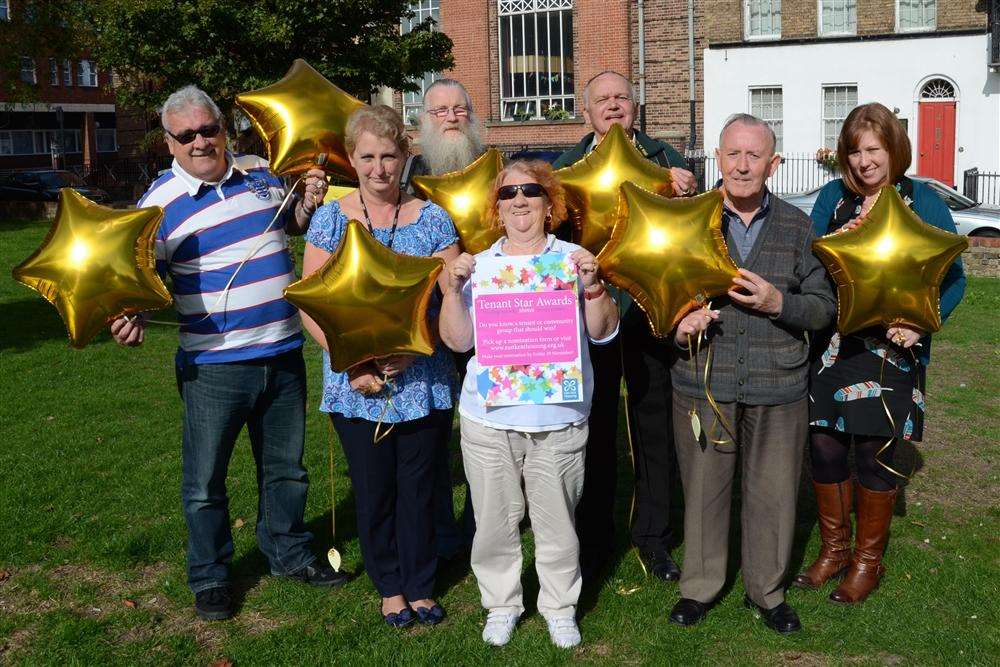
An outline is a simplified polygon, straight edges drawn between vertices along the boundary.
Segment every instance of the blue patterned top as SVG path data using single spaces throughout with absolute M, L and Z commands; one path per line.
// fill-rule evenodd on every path
M 371 397 L 365 396 L 351 388 L 347 374 L 334 372 L 331 368 L 328 353 L 324 352 L 324 384 L 320 410 L 324 412 L 337 413 L 349 418 L 358 417 L 376 422 L 385 412 L 383 422 L 394 423 L 414 420 L 428 415 L 432 409 L 450 409 L 457 392 L 457 375 L 451 353 L 440 342 L 431 357 L 420 356 L 395 379 L 395 388 Z M 441 251 L 458 241 L 455 227 L 444 209 L 429 201 L 421 207 L 417 221 L 397 227 L 392 248 L 396 252 L 413 256 L 428 256 Z M 335 200 L 319 208 L 310 224 L 306 240 L 316 247 L 331 253 L 337 248 L 349 220 Z M 391 230 L 375 228 L 375 238 L 384 245 L 388 244 Z M 440 297 L 436 290 L 429 308 L 430 317 L 440 310 Z M 391 391 L 391 407 L 386 411 L 386 394 Z

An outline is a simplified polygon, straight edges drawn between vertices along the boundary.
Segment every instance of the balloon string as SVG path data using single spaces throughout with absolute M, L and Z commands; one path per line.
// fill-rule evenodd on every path
M 257 244 L 241 261 L 212 306 L 204 316 L 193 322 L 184 323 L 149 319 L 144 321 L 148 323 L 179 327 L 196 325 L 219 313 L 216 309 L 227 297 L 233 283 L 242 268 L 266 243 L 265 235 L 269 232 L 286 208 L 289 201 L 293 196 L 296 189 L 306 176 L 302 174 L 295 182 L 292 187 L 288 189 L 287 193 L 278 209 L 265 229 L 260 235 L 260 239 Z
M 336 500 L 335 496 L 336 492 L 335 488 L 334 441 L 334 435 L 332 421 L 327 420 L 328 434 L 329 468 L 330 490 L 330 500 L 331 508 L 330 512 L 331 530 L 331 542 L 336 543 L 336 530 L 335 507 Z
M 900 478 L 909 481 L 912 475 L 913 469 L 909 476 L 899 472 L 881 460 L 880 455 L 888 449 L 897 439 L 896 432 L 896 425 L 885 399 L 885 393 L 883 390 L 879 396 L 883 408 L 888 420 L 892 435 L 882 446 L 874 456 L 875 461 L 886 470 Z M 886 348 L 886 352 L 882 359 L 880 371 L 879 383 L 880 387 L 884 386 L 884 381 L 885 367 L 890 351 Z M 914 362 L 914 370 L 918 361 L 912 349 L 908 349 Z
M 377 421 L 373 441 L 373 445 L 377 445 L 389 435 L 396 424 L 390 423 L 384 431 L 380 431 L 384 425 L 384 420 L 389 410 L 394 408 L 392 397 L 392 393 L 395 388 L 395 382 L 385 374 L 382 381 L 385 387 L 388 387 L 390 392 L 380 415 Z
M 718 405 L 710 388 L 710 379 L 714 347 L 709 344 L 703 378 L 706 397 L 715 417 L 715 422 L 705 434 L 706 442 L 715 445 L 724 445 L 731 444 L 735 446 L 736 440 L 733 429 Z M 691 335 L 687 335 L 687 350 L 692 363 L 692 367 L 695 379 L 699 376 L 697 358 L 700 354 L 702 341 L 705 337 L 705 330 L 699 331 L 694 344 L 692 344 Z M 714 436 L 714 431 L 716 423 L 729 435 L 731 440 L 719 439 Z M 693 421 L 697 415 L 697 410 L 693 407 L 689 414 Z M 711 301 L 703 307 L 711 309 Z M 696 436 L 701 435 L 695 432 Z

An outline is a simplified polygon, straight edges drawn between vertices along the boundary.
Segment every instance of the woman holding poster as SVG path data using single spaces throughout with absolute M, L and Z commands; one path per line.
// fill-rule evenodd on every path
M 548 163 L 515 161 L 498 174 L 488 205 L 487 218 L 503 228 L 505 235 L 489 249 L 474 256 L 462 254 L 446 267 L 449 281 L 440 318 L 441 339 L 456 352 L 477 351 L 470 360 L 460 398 L 462 453 L 478 525 L 470 557 L 488 615 L 483 634 L 484 641 L 495 646 L 507 644 L 524 608 L 520 579 L 522 559 L 519 525 L 527 507 L 535 540 L 536 566 L 540 587 L 537 606 L 547 622 L 552 643 L 565 649 L 581 642 L 574 612 L 581 588 L 578 541 L 574 527 L 574 512 L 583 488 L 585 448 L 593 380 L 587 345 L 580 342 L 584 334 L 597 344 L 610 342 L 618 332 L 618 309 L 598 277 L 598 261 L 589 251 L 550 235 L 551 223 L 566 217 L 565 196 Z

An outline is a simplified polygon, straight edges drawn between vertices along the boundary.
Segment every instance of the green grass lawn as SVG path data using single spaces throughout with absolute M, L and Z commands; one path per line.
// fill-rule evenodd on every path
M 1 223 L 0 232 L 0 392 L 2 396 L 0 464 L 0 662 L 19 664 L 207 664 L 224 657 L 236 664 L 563 664 L 995 664 L 1000 658 L 1000 531 L 998 380 L 1000 280 L 972 279 L 964 302 L 936 340 L 928 381 L 928 418 L 925 442 L 904 452 L 900 465 L 918 469 L 899 500 L 887 562 L 889 573 L 879 591 L 862 607 L 842 608 L 826 602 L 826 594 L 791 590 L 787 599 L 799 612 L 806 630 L 786 639 L 766 629 L 741 606 L 742 586 L 732 565 L 732 586 L 704 623 L 691 629 L 668 624 L 666 615 L 678 596 L 676 587 L 645 579 L 634 555 L 624 552 L 601 589 L 586 593 L 580 608 L 584 644 L 574 651 L 555 650 L 532 603 L 538 588 L 530 558 L 525 559 L 529 611 L 508 648 L 490 649 L 479 638 L 483 618 L 475 582 L 467 567 L 454 566 L 439 576 L 439 598 L 450 614 L 443 626 L 396 631 L 381 624 L 376 593 L 363 573 L 353 520 L 353 503 L 342 452 L 337 450 L 337 545 L 357 577 L 334 593 L 270 577 L 254 540 L 256 488 L 248 441 L 241 439 L 228 477 L 236 547 L 234 571 L 242 606 L 233 621 L 206 624 L 196 620 L 184 573 L 185 528 L 180 508 L 180 405 L 171 368 L 177 333 L 168 327 L 153 327 L 142 349 L 120 349 L 104 334 L 82 351 L 71 350 L 54 307 L 10 278 L 10 269 L 39 245 L 48 227 L 40 223 Z M 322 554 L 330 545 L 327 423 L 315 408 L 321 382 L 318 347 L 307 346 L 312 408 L 308 421 L 307 464 L 313 479 L 306 516 Z M 804 483 L 800 501 L 795 566 L 816 553 L 818 539 L 811 493 Z M 622 545 L 631 478 L 626 449 L 621 440 L 618 543 Z M 455 486 L 456 505 L 465 492 Z

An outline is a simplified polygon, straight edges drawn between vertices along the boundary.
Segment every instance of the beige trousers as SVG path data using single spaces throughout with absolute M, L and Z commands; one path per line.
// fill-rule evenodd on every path
M 683 573 L 680 582 L 681 596 L 706 603 L 712 602 L 722 589 L 726 578 L 732 490 L 737 464 L 741 465 L 741 555 L 743 580 L 747 595 L 757 604 L 769 610 L 784 601 L 784 582 L 789 564 L 794 534 L 796 504 L 802 461 L 808 435 L 808 404 L 805 398 L 789 404 L 770 406 L 755 406 L 732 403 L 719 403 L 720 409 L 734 429 L 740 446 L 714 445 L 702 434 L 699 440 L 694 439 L 689 410 L 696 409 L 702 426 L 719 440 L 723 434 L 707 401 L 686 396 L 674 391 L 673 408 L 675 442 L 685 501 Z
M 471 565 L 478 582 L 483 608 L 518 614 L 524 611 L 521 580 L 522 550 L 519 526 L 527 507 L 535 543 L 535 564 L 540 586 L 536 608 L 548 619 L 574 615 L 582 584 L 579 562 L 579 542 L 575 531 L 574 514 L 583 489 L 585 448 L 588 430 L 586 424 L 540 433 L 526 433 L 492 428 L 461 417 L 461 444 L 465 471 L 471 493 L 476 522 L 476 530 L 471 552 Z

